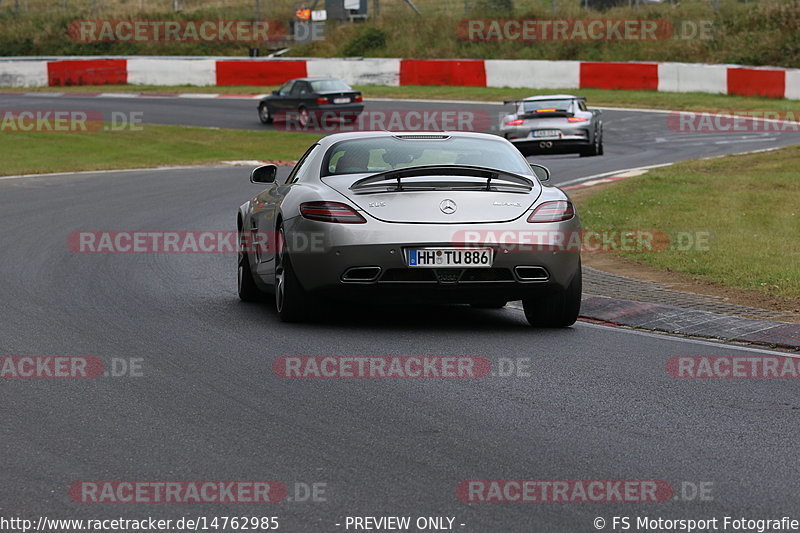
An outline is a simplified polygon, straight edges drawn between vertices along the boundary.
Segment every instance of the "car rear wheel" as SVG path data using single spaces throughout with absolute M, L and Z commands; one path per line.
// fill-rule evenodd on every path
M 264 296 L 262 292 L 255 283 L 252 272 L 249 260 L 249 255 L 245 250 L 245 245 L 240 238 L 238 258 L 237 278 L 238 292 L 239 297 L 242 301 L 249 302 L 253 302 L 260 301 Z
M 258 111 L 260 121 L 264 124 L 270 124 L 273 122 L 273 118 L 267 105 L 263 104 L 259 106 Z
M 282 225 L 277 232 L 278 239 L 275 257 L 275 278 L 274 282 L 276 310 L 281 321 L 286 322 L 298 322 L 304 320 L 308 315 L 309 300 L 305 291 L 300 284 L 294 272 L 289 253 L 285 246 L 286 240 Z
M 540 298 L 526 298 L 522 300 L 525 316 L 531 326 L 538 327 L 554 328 L 571 326 L 577 319 L 580 311 L 582 291 L 582 279 L 580 265 L 572 280 L 566 290 Z
M 598 132 L 595 132 L 593 144 L 589 147 L 584 149 L 580 152 L 580 156 L 583 157 L 596 156 L 603 155 L 604 152 L 602 136 L 602 130 Z

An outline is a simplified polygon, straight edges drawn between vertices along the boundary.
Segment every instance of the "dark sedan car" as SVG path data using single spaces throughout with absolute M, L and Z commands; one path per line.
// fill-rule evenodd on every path
M 505 116 L 501 123 L 500 133 L 517 147 L 524 155 L 562 153 L 578 153 L 582 156 L 596 156 L 603 155 L 603 124 L 601 118 L 601 111 L 587 108 L 585 98 L 568 95 L 543 95 L 512 101 L 506 101 L 505 104 L 513 104 L 517 107 L 514 112 Z
M 342 80 L 335 78 L 300 78 L 287 81 L 280 88 L 264 98 L 259 102 L 258 111 L 259 118 L 263 124 L 272 123 L 274 119 L 296 121 L 299 126 L 305 128 L 315 121 L 333 118 L 354 121 L 364 109 L 362 93 L 353 89 Z

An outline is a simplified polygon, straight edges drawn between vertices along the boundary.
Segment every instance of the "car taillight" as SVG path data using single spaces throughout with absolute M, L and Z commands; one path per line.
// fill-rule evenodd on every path
M 363 97 L 360 93 L 353 98 L 354 103 L 355 102 L 361 102 L 363 101 Z
M 515 120 L 508 121 L 504 124 L 509 125 L 515 126 L 517 125 L 521 125 L 524 123 L 524 119 L 513 119 Z
M 307 219 L 326 222 L 350 224 L 363 224 L 367 221 L 354 209 L 346 204 L 335 202 L 328 202 L 320 201 L 318 202 L 305 202 L 300 205 L 300 212 L 303 217 Z
M 569 117 L 567 118 L 568 122 L 573 123 L 586 122 L 590 119 L 578 117 Z
M 533 223 L 547 223 L 564 221 L 574 217 L 575 213 L 573 205 L 568 201 L 550 201 L 542 204 L 535 209 L 528 218 L 526 222 Z
M 324 105 L 329 103 L 329 99 L 325 97 L 318 97 L 316 101 L 318 105 Z

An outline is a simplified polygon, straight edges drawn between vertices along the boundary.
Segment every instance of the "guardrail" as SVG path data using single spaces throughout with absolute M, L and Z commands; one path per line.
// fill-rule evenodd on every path
M 33 57 L 0 59 L 0 87 L 47 87 L 108 84 L 221 86 L 226 85 L 277 85 L 291 78 L 307 76 L 334 76 L 356 85 L 385 85 L 392 86 L 415 85 L 478 86 L 542 89 L 572 89 L 589 88 L 678 92 L 695 92 L 793 99 L 800 99 L 800 69 L 685 63 L 556 61 L 538 60 L 479 60 L 449 59 L 431 60 L 384 58 L 331 59 L 303 58 L 158 57 Z

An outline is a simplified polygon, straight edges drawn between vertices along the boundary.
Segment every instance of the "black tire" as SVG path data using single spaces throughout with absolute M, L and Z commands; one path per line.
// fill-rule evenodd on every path
M 580 153 L 580 157 L 587 157 L 603 155 L 602 129 L 601 131 L 595 132 L 593 143 L 590 147 L 582 149 Z
M 581 303 L 582 289 L 582 278 L 580 266 L 566 290 L 540 298 L 526 298 L 522 300 L 525 316 L 531 326 L 536 327 L 553 328 L 568 327 L 575 323 L 579 315 Z
M 507 301 L 480 301 L 476 302 L 471 302 L 471 307 L 479 309 L 498 309 L 502 308 L 506 305 Z
M 258 107 L 258 113 L 261 123 L 266 124 L 272 124 L 274 119 L 267 105 L 263 104 Z
M 274 284 L 276 309 L 280 320 L 284 322 L 300 322 L 308 318 L 310 302 L 306 292 L 302 287 L 294 272 L 289 254 L 285 244 L 285 237 L 283 227 L 279 226 L 277 233 L 278 239 L 275 257 L 275 280 Z
M 238 255 L 237 276 L 238 295 L 241 300 L 247 302 L 255 302 L 263 300 L 264 294 L 256 285 L 253 276 L 249 260 L 249 254 L 243 250 L 243 246 L 240 241 L 240 247 Z

